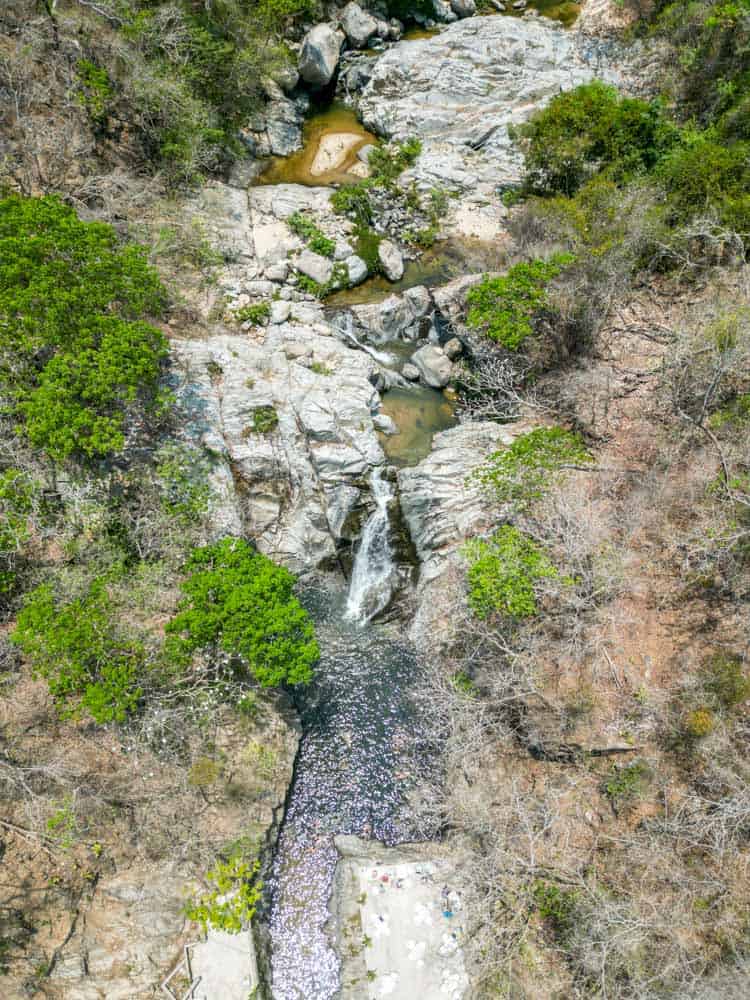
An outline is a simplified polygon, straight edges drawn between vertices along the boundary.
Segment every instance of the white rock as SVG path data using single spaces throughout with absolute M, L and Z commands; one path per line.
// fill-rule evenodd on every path
M 403 277 L 404 271 L 404 264 L 402 255 L 398 248 L 392 241 L 385 239 L 380 242 L 378 248 L 378 254 L 381 265 L 387 279 L 394 282 L 399 280 Z
M 364 281 L 368 275 L 368 268 L 366 262 L 357 255 L 353 254 L 344 261 L 347 268 L 349 277 L 349 284 L 356 285 Z
M 419 381 L 420 375 L 420 369 L 415 365 L 407 362 L 403 365 L 402 374 L 407 380 L 416 382 Z
M 321 285 L 325 285 L 330 280 L 333 269 L 333 262 L 329 259 L 306 249 L 299 256 L 295 261 L 295 265 L 298 271 L 315 281 Z
M 443 346 L 443 349 L 447 357 L 452 360 L 460 356 L 463 350 L 463 346 L 460 340 L 456 337 L 449 339 Z
M 442 349 L 433 345 L 426 345 L 415 352 L 411 359 L 412 363 L 417 367 L 422 381 L 428 386 L 435 388 L 444 388 L 450 381 L 452 374 L 452 365 L 450 360 Z
M 280 324 L 286 322 L 290 316 L 291 308 L 291 303 L 283 300 L 271 301 L 270 312 L 270 324 Z
M 378 21 L 354 2 L 350 2 L 344 8 L 339 15 L 341 26 L 349 42 L 356 48 L 365 48 L 370 38 L 378 31 Z
M 373 424 L 376 430 L 389 435 L 394 435 L 399 433 L 398 428 L 393 419 L 386 414 L 382 413 L 373 416 Z
M 281 260 L 265 266 L 264 273 L 265 277 L 270 280 L 276 282 L 284 282 L 288 276 L 289 267 L 286 260 Z

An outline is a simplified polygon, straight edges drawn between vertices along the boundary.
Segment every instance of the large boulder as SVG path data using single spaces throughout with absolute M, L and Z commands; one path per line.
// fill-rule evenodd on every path
M 390 240 L 384 239 L 379 243 L 378 250 L 378 256 L 383 272 L 388 280 L 393 281 L 398 281 L 403 277 L 404 271 L 404 263 L 402 255 L 397 246 Z
M 557 26 L 546 20 L 491 16 L 467 18 L 450 25 L 435 36 L 391 47 L 372 66 L 370 79 L 357 105 L 367 129 L 399 141 L 414 136 L 422 142 L 422 153 L 410 171 L 419 183 L 446 187 L 468 193 L 485 192 L 492 197 L 498 184 L 520 183 L 523 166 L 522 155 L 507 133 L 510 126 L 519 124 L 556 94 L 597 77 L 617 84 L 621 75 L 610 65 L 612 47 Z
M 314 87 L 322 87 L 327 85 L 331 80 L 337 68 L 343 36 L 329 24 L 319 24 L 312 28 L 306 35 L 303 41 L 298 66 L 301 78 L 307 83 Z
M 408 290 L 402 295 L 392 295 L 380 302 L 352 306 L 351 311 L 355 325 L 362 338 L 372 343 L 381 344 L 394 339 L 415 340 L 428 335 L 432 324 L 432 315 L 434 307 L 429 291 L 423 286 L 417 286 Z
M 453 373 L 453 367 L 450 360 L 442 349 L 432 344 L 429 344 L 419 349 L 410 360 L 419 371 L 421 380 L 428 386 L 434 388 L 443 388 L 448 385 Z
M 373 16 L 366 12 L 356 2 L 350 2 L 345 6 L 340 15 L 340 24 L 350 44 L 355 48 L 365 48 L 369 39 L 378 31 L 378 21 Z
M 321 285 L 326 285 L 331 278 L 333 270 L 333 262 L 329 259 L 309 250 L 304 250 L 294 263 L 300 272 Z

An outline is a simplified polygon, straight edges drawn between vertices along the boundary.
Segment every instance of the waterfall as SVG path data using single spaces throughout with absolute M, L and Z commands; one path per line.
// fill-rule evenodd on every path
M 386 366 L 390 366 L 394 364 L 396 360 L 393 355 L 384 351 L 379 351 L 360 341 L 353 332 L 353 321 L 352 316 L 349 312 L 344 318 L 345 322 L 345 326 L 337 326 L 339 332 L 347 338 L 359 349 L 366 353 L 377 362 Z
M 386 607 L 392 595 L 395 571 L 389 535 L 388 504 L 393 498 L 393 491 L 388 481 L 383 478 L 383 468 L 375 467 L 371 476 L 371 490 L 377 506 L 365 525 L 354 563 L 347 602 L 346 617 L 363 625 Z

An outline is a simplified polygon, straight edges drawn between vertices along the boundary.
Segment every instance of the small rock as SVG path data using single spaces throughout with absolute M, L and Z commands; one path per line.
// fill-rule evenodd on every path
M 402 369 L 402 374 L 404 378 L 410 381 L 418 381 L 420 377 L 420 372 L 416 365 L 406 362 Z
M 337 68 L 343 36 L 328 24 L 318 24 L 306 34 L 302 44 L 298 66 L 300 75 L 305 82 L 315 87 L 322 87 L 328 84 L 332 78 Z
M 378 28 L 378 22 L 373 16 L 366 12 L 356 2 L 350 2 L 344 8 L 339 15 L 342 28 L 352 46 L 356 48 L 365 48 L 371 36 L 375 34 Z
M 385 434 L 393 435 L 398 433 L 398 428 L 392 418 L 386 414 L 382 413 L 374 415 L 372 419 L 375 429 Z
M 464 18 L 472 16 L 476 13 L 476 5 L 475 0 L 450 0 L 450 5 L 454 13 L 460 18 Z
M 526 9 L 527 4 L 527 0 L 515 0 L 512 5 L 513 9 L 518 11 Z
M 285 343 L 283 350 L 286 357 L 290 360 L 294 360 L 313 356 L 313 348 L 306 343 L 298 342 Z
M 382 240 L 379 245 L 378 250 L 379 259 L 385 275 L 387 279 L 393 282 L 400 280 L 403 276 L 404 272 L 404 264 L 402 255 L 397 246 L 391 240 Z
M 339 262 L 347 260 L 353 253 L 353 249 L 350 244 L 343 240 L 337 240 L 335 246 L 334 255 L 333 257 L 334 261 Z
M 452 363 L 441 348 L 431 345 L 420 348 L 412 357 L 411 361 L 418 369 L 421 380 L 428 386 L 435 388 L 444 388 L 450 381 L 452 374 Z
M 443 349 L 447 357 L 452 360 L 460 356 L 463 350 L 463 346 L 459 338 L 455 337 L 449 340 L 443 345 Z
M 270 312 L 270 324 L 277 325 L 286 322 L 290 316 L 291 310 L 291 303 L 283 300 L 276 300 L 271 303 Z
M 269 280 L 277 282 L 283 282 L 287 280 L 289 268 L 288 264 L 284 259 L 267 265 L 264 270 L 265 277 Z
M 247 294 L 252 298 L 257 299 L 264 299 L 272 296 L 276 290 L 272 280 L 254 280 L 246 282 L 244 289 Z
M 304 250 L 295 261 L 296 266 L 298 271 L 315 281 L 321 285 L 327 284 L 331 277 L 333 269 L 333 262 L 327 258 L 308 250 Z
M 366 144 L 357 151 L 357 155 L 358 159 L 364 163 L 368 163 L 370 155 L 377 147 L 373 144 Z
M 359 284 L 367 278 L 368 274 L 368 269 L 367 265 L 363 259 L 357 255 L 353 254 L 344 261 L 348 271 L 350 285 L 355 285 Z

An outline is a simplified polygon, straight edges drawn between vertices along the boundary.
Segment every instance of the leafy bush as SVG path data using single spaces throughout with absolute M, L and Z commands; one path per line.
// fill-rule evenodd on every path
M 533 320 L 535 316 L 548 305 L 547 286 L 575 258 L 570 254 L 556 254 L 547 261 L 540 260 L 514 265 L 506 275 L 495 278 L 485 277 L 482 282 L 472 287 L 467 294 L 468 313 L 467 322 L 470 327 L 482 330 L 488 337 L 509 350 L 516 351 L 534 334 Z
M 550 922 L 556 934 L 564 938 L 572 927 L 574 918 L 578 893 L 574 890 L 561 888 L 556 883 L 540 880 L 534 883 L 532 893 L 539 915 L 544 919 Z
M 715 726 L 715 720 L 713 712 L 708 707 L 700 707 L 687 713 L 683 721 L 683 734 L 686 739 L 690 741 L 697 741 L 706 737 L 712 732 Z
M 243 539 L 225 538 L 220 542 L 195 550 L 187 564 L 188 576 L 182 585 L 184 597 L 174 618 L 167 626 L 167 632 L 172 636 L 171 651 L 178 656 L 190 656 L 197 650 L 220 650 L 242 658 L 253 675 L 264 686 L 305 683 L 311 679 L 313 666 L 320 656 L 311 620 L 293 594 L 294 576 L 256 551 Z
M 106 116 L 108 108 L 114 93 L 111 81 L 106 70 L 98 66 L 90 60 L 82 59 L 77 63 L 76 72 L 80 82 L 80 88 L 79 98 L 92 121 L 96 125 L 100 124 Z
M 147 263 L 144 250 L 136 246 L 119 246 L 113 229 L 105 224 L 83 222 L 54 196 L 37 199 L 12 196 L 0 202 L 0 326 L 4 333 L 0 354 L 0 387 L 33 444 L 59 462 L 73 455 L 89 458 L 108 455 L 124 447 L 126 423 L 159 412 L 158 383 L 167 348 L 163 333 L 140 318 L 145 314 L 160 315 L 165 305 L 165 293 L 156 273 Z
M 415 162 L 422 150 L 422 143 L 417 139 L 413 137 L 394 145 L 388 145 L 380 144 L 371 151 L 368 160 L 368 166 L 371 172 L 371 182 L 377 185 L 389 187 L 394 183 L 401 173 Z
M 604 784 L 604 791 L 616 812 L 628 807 L 644 794 L 646 787 L 651 776 L 651 770 L 644 760 L 636 760 L 622 767 L 613 766 L 610 775 Z
M 208 508 L 210 493 L 208 478 L 210 469 L 206 458 L 196 450 L 170 441 L 156 453 L 156 471 L 159 481 L 161 505 L 168 514 L 193 522 L 203 516 Z
M 300 211 L 296 211 L 287 219 L 287 223 L 294 233 L 305 241 L 311 251 L 332 259 L 335 251 L 335 241 L 325 235 L 315 223 Z
M 464 551 L 468 561 L 469 602 L 476 616 L 484 619 L 496 613 L 517 619 L 527 618 L 537 614 L 536 585 L 543 579 L 556 578 L 559 574 L 547 556 L 529 536 L 507 524 L 494 533 L 489 541 L 473 540 L 466 545 Z
M 241 323 L 249 322 L 258 326 L 270 317 L 271 308 L 269 302 L 263 302 L 245 305 L 235 312 L 235 319 Z
M 144 664 L 143 647 L 119 637 L 113 625 L 110 601 L 103 579 L 92 581 L 85 596 L 66 602 L 57 601 L 50 585 L 42 585 L 27 595 L 11 639 L 29 658 L 35 674 L 45 679 L 61 713 L 65 716 L 76 715 L 81 708 L 86 709 L 96 723 L 122 722 L 135 710 L 143 692 L 138 683 Z
M 580 436 L 559 427 L 536 428 L 516 438 L 510 446 L 491 455 L 475 474 L 477 479 L 490 491 L 496 501 L 501 503 L 515 501 L 522 506 L 542 497 L 552 486 L 566 466 L 586 464 L 592 460 Z
M 370 180 L 364 180 L 353 184 L 342 186 L 331 194 L 330 201 L 333 211 L 340 215 L 352 215 L 360 225 L 369 226 L 373 219 L 373 209 L 369 194 L 369 190 L 372 185 Z
M 246 426 L 243 431 L 243 436 L 248 436 L 255 433 L 262 434 L 270 433 L 278 426 L 278 415 L 273 406 L 266 406 L 257 407 L 253 410 L 252 423 Z
M 204 932 L 210 927 L 228 933 L 238 933 L 248 926 L 254 915 L 261 896 L 262 882 L 257 878 L 260 867 L 259 861 L 246 861 L 240 853 L 224 861 L 219 860 L 206 875 L 206 879 L 212 886 L 211 890 L 186 904 L 185 911 L 187 918 L 200 924 Z
M 572 194 L 592 175 L 605 168 L 617 179 L 622 180 L 638 172 L 650 170 L 677 140 L 679 131 L 666 117 L 660 102 L 621 97 L 615 88 L 597 80 L 558 95 L 544 108 L 518 129 L 525 153 L 527 190 L 542 194 Z
M 750 678 L 744 669 L 743 662 L 740 657 L 724 652 L 720 652 L 709 658 L 702 668 L 701 675 L 703 690 L 714 697 L 719 707 L 730 709 L 742 703 L 750 698 Z
M 0 595 L 12 592 L 16 585 L 17 575 L 17 562 L 30 537 L 30 517 L 40 488 L 26 473 L 12 467 L 0 474 Z

